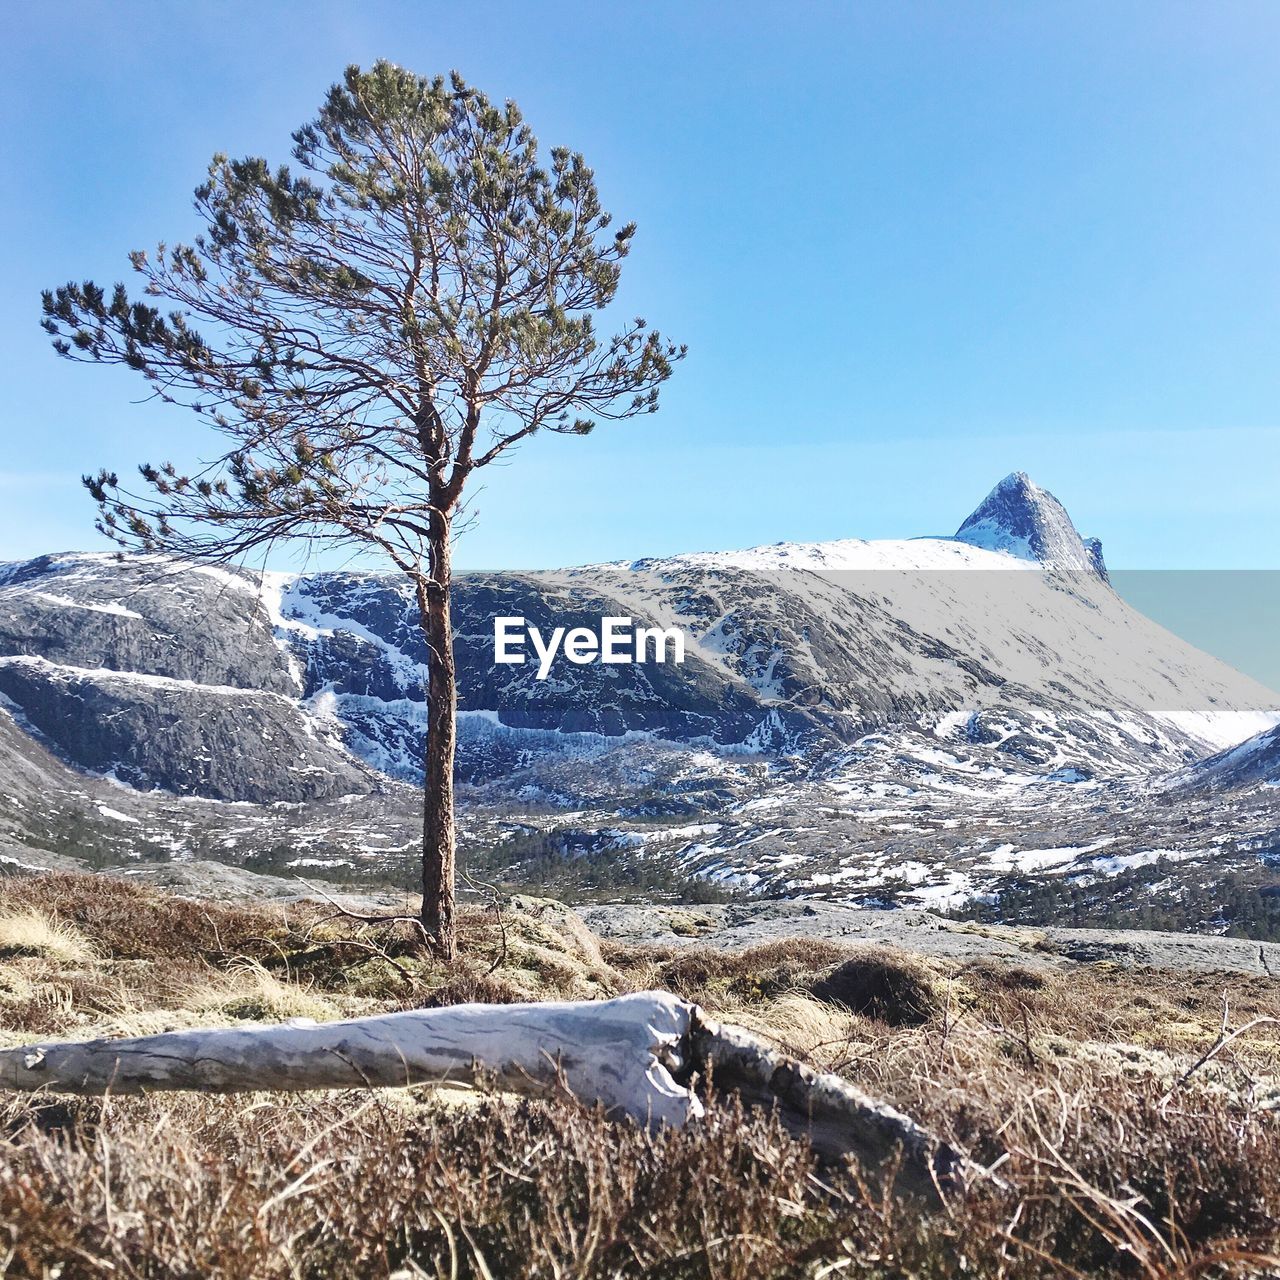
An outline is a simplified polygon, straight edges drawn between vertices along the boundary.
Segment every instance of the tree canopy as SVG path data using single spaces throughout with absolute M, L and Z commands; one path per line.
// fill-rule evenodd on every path
M 59 352 L 72 359 L 125 365 L 139 372 L 162 401 L 189 406 L 224 438 L 224 451 L 193 474 L 170 463 L 143 465 L 138 493 L 107 469 L 85 479 L 99 505 L 101 530 L 124 546 L 230 559 L 277 539 L 373 544 L 409 574 L 428 566 L 432 511 L 448 516 L 458 505 L 468 476 L 538 430 L 584 434 L 599 420 L 654 411 L 660 386 L 684 351 L 636 319 L 601 338 L 593 316 L 613 302 L 635 226 L 613 228 L 582 155 L 557 147 L 543 164 L 537 142 L 514 103 L 497 104 L 458 77 L 425 79 L 385 61 L 366 71 L 352 66 L 330 91 L 317 119 L 294 133 L 293 166 L 216 155 L 194 201 L 205 228 L 193 242 L 130 255 L 145 296 L 73 282 L 43 295 L 44 325 Z

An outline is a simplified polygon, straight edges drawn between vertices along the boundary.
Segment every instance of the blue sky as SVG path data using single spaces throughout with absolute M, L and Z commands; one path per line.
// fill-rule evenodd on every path
M 180 411 L 135 403 L 144 388 L 125 373 L 58 362 L 38 328 L 38 290 L 73 277 L 126 278 L 126 250 L 194 234 L 189 198 L 213 150 L 287 158 L 289 132 L 310 117 L 345 64 L 387 57 L 427 74 L 455 67 L 494 96 L 516 98 L 543 142 L 580 148 L 595 168 L 607 207 L 641 225 L 620 300 L 691 347 L 656 416 L 602 429 L 588 440 L 541 438 L 488 478 L 458 557 L 461 566 L 537 566 L 793 539 L 950 533 L 1004 473 L 1021 468 L 1060 496 L 1084 533 L 1102 536 L 1111 564 L 1133 568 L 1280 568 L 1280 9 L 1272 4 L 1093 3 L 623 4 L 227 3 L 11 5 L 0 74 L 0 213 L 3 458 L 0 462 L 0 559 L 98 545 L 81 471 L 202 452 L 201 426 Z

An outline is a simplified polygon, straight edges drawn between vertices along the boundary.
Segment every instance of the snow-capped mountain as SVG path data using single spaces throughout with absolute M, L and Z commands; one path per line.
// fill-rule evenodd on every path
M 1124 603 L 1054 497 L 1016 474 L 1000 484 L 952 538 L 791 544 L 542 573 L 463 574 L 454 592 L 465 778 L 491 781 L 531 755 L 595 750 L 630 734 L 737 752 L 812 752 L 898 726 L 921 728 L 945 739 L 983 744 L 1046 769 L 1131 772 L 1181 764 L 1268 726 L 1276 696 L 1164 631 Z M 127 782 L 229 800 L 303 800 L 372 789 L 378 772 L 409 780 L 419 772 L 427 655 L 410 586 L 399 577 L 367 573 L 247 574 L 144 557 L 60 556 L 8 567 L 0 581 L 0 692 L 73 763 Z M 688 640 L 684 664 L 570 665 L 562 661 L 541 681 L 532 664 L 500 667 L 493 662 L 493 618 L 520 615 L 546 632 L 618 615 L 682 629 Z
M 1082 539 L 1065 509 L 1054 496 L 1038 486 L 1024 472 L 1014 472 L 1000 482 L 958 529 L 956 539 L 977 547 L 1003 552 L 1056 569 L 1095 574 L 1106 582 L 1108 576 L 1099 539 Z
M 460 776 L 476 832 L 500 809 L 580 814 L 582 845 L 669 856 L 685 870 L 788 891 L 871 892 L 892 865 L 906 865 L 920 901 L 946 901 L 979 891 L 996 875 L 1127 855 L 1104 830 L 1112 804 L 1138 804 L 1099 789 L 1145 786 L 1273 726 L 1280 697 L 1143 618 L 1111 588 L 1098 542 L 1082 540 L 1060 502 L 1019 473 L 1001 482 L 951 537 L 779 545 L 532 573 L 462 574 L 453 594 L 460 693 Z M 162 823 L 161 848 L 231 852 L 282 840 L 272 805 L 290 805 L 290 840 L 309 848 L 377 856 L 414 838 L 408 784 L 418 776 L 427 656 L 410 588 L 395 576 L 371 573 L 260 574 L 143 557 L 64 555 L 0 567 L 0 769 L 46 779 L 45 793 L 62 797 L 56 820 L 28 802 L 2 818 L 19 843 L 77 823 L 116 849 L 136 835 L 118 813 Z M 620 616 L 684 633 L 684 664 L 572 665 L 560 659 L 542 681 L 533 665 L 494 665 L 493 619 L 518 615 L 545 632 Z M 1016 813 L 1039 857 L 991 843 Z M 1146 817 L 1126 819 L 1130 833 L 1164 826 L 1159 806 L 1140 807 Z M 218 832 L 227 801 L 247 807 L 232 837 Z M 678 824 L 657 834 L 634 829 L 655 821 Z

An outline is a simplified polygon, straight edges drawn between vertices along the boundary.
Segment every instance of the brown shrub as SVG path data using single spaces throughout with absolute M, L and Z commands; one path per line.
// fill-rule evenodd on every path
M 167 1277 L 382 1276 L 411 1265 L 415 1275 L 704 1276 L 710 1264 L 724 1277 L 776 1275 L 809 1230 L 786 1206 L 813 1198 L 806 1181 L 813 1163 L 804 1145 L 787 1138 L 765 1117 L 748 1121 L 735 1109 L 717 1110 L 697 1132 L 650 1134 L 569 1105 L 492 1103 L 464 1111 L 394 1112 L 353 1094 L 328 1099 L 262 1102 L 246 1115 L 235 1102 L 204 1100 L 112 1104 L 110 1120 L 66 1113 L 27 1126 L 9 1143 L 0 1172 L 0 1248 L 12 1277 L 45 1277 L 53 1267 L 67 1280 L 110 1273 Z
M 818 999 L 845 1007 L 852 1012 L 884 1022 L 893 1027 L 919 1026 L 930 1020 L 946 1006 L 936 977 L 918 961 L 889 952 L 869 952 L 846 960 L 813 984 L 810 989 Z
M 515 986 L 503 978 L 495 974 L 469 972 L 464 970 L 448 978 L 444 983 L 430 991 L 426 996 L 412 1002 L 413 1007 L 434 1008 L 473 1003 L 496 1004 L 522 1003 L 530 999 L 529 993 Z
M 739 998 L 762 998 L 801 985 L 806 978 L 849 953 L 848 947 L 820 939 L 791 938 L 767 943 L 739 951 L 690 946 L 677 948 L 607 948 L 605 958 L 624 973 L 644 968 L 647 985 L 658 986 L 699 1003 L 713 1002 L 717 995 L 731 994 Z
M 464 1110 L 422 1107 L 407 1093 L 247 1099 L 180 1098 L 37 1104 L 0 1139 L 0 1255 L 16 1280 L 57 1274 L 67 1280 L 106 1274 L 239 1280 L 339 1276 L 643 1277 L 748 1280 L 806 1276 L 1034 1278 L 1066 1275 L 1184 1280 L 1203 1275 L 1274 1275 L 1275 1261 L 1249 1264 L 1245 1255 L 1275 1252 L 1280 1204 L 1280 1137 L 1219 1102 L 1197 1100 L 1166 1115 L 1155 1095 L 1105 1089 L 1087 1102 L 1049 1094 L 1005 1116 L 1009 1157 L 999 1170 L 1004 1183 L 983 1182 L 943 1213 L 930 1214 L 834 1168 L 818 1169 L 808 1145 L 783 1133 L 769 1115 L 714 1104 L 705 1121 L 682 1132 L 649 1133 L 570 1104 L 488 1101 Z
M 286 916 L 281 907 L 204 903 L 167 895 L 117 877 L 52 873 L 0 880 L 0 904 L 7 910 L 26 908 L 50 914 L 75 926 L 114 957 L 140 959 L 162 959 L 195 953 L 252 955 L 273 950 L 266 940 L 282 931 Z

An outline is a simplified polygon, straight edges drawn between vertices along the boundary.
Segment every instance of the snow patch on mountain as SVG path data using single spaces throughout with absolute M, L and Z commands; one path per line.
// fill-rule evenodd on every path
M 95 682 L 134 684 L 151 688 L 175 692 L 198 692 L 225 697 L 274 699 L 292 708 L 296 705 L 292 700 L 270 690 L 250 689 L 241 686 L 209 684 L 133 671 L 123 671 L 105 667 L 89 668 L 54 662 L 42 657 L 31 655 L 0 655 L 0 667 L 17 667 L 39 672 L 50 679 L 69 681 L 87 680 Z

